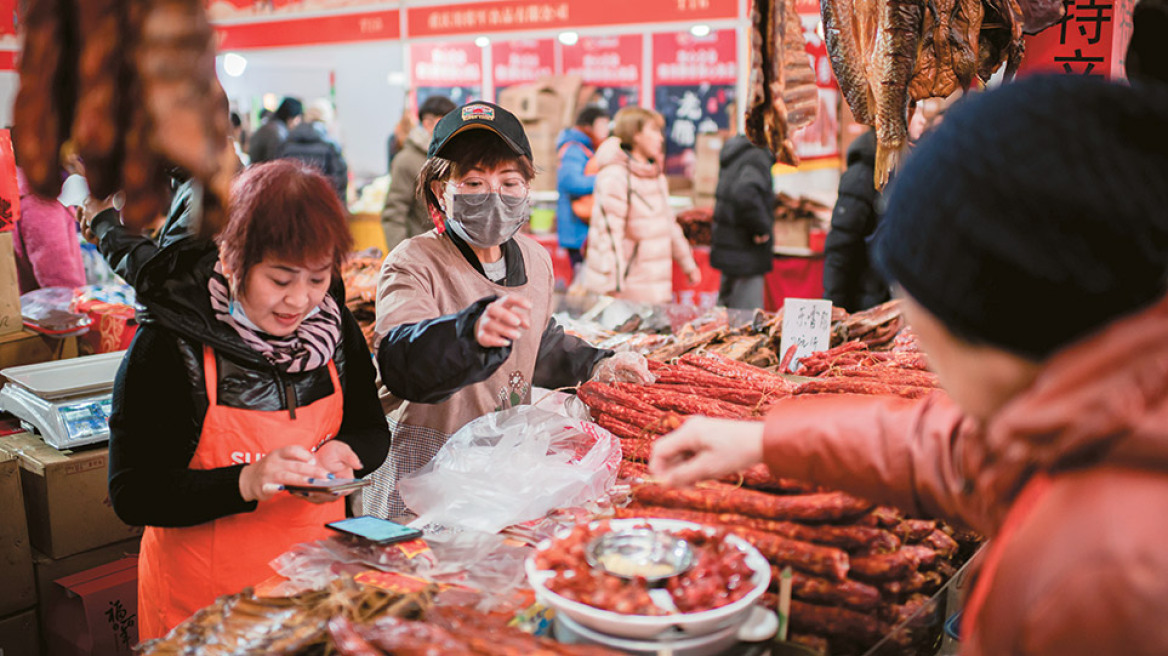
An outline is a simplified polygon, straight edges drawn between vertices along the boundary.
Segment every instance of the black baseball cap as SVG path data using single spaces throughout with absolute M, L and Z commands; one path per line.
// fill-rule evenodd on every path
M 440 157 L 453 138 L 464 132 L 475 129 L 485 129 L 494 133 L 518 155 L 533 159 L 532 150 L 521 122 L 509 111 L 497 105 L 487 102 L 477 101 L 463 105 L 445 115 L 435 126 L 427 157 Z

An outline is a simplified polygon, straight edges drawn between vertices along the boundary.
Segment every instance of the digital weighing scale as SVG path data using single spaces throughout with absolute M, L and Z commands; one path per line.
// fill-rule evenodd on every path
M 111 409 L 113 382 L 125 351 L 2 369 L 0 373 L 9 381 L 0 390 L 0 409 L 16 416 L 26 430 L 41 436 L 47 444 L 62 450 L 107 442 L 109 437 L 108 419 Z

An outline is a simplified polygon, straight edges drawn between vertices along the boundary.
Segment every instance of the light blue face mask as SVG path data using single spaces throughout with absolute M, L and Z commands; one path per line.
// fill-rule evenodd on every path
M 262 329 L 257 326 L 247 315 L 241 303 L 237 299 L 232 299 L 229 306 L 229 314 L 237 323 L 251 330 L 262 332 Z M 314 316 L 320 312 L 320 307 L 318 306 L 311 309 L 304 319 L 306 320 Z

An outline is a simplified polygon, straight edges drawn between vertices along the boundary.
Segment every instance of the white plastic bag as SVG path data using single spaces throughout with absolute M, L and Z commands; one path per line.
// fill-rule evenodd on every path
M 414 526 L 432 525 L 496 532 L 508 526 L 540 518 L 553 509 L 581 504 L 602 496 L 614 483 L 621 456 L 619 439 L 595 425 L 530 406 L 522 406 L 480 417 L 453 434 L 430 463 L 399 481 L 398 490 L 407 506 L 419 516 Z

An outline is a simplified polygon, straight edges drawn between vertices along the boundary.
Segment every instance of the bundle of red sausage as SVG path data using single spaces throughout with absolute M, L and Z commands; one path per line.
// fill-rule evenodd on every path
M 897 347 L 890 351 L 871 351 L 862 342 L 852 341 L 826 351 L 815 353 L 802 359 L 797 374 L 818 379 L 800 384 L 793 394 L 843 393 L 898 396 L 905 398 L 921 398 L 930 394 L 940 386 L 937 376 L 928 370 L 928 360 L 924 353 L 912 349 L 916 348 L 915 336 L 910 333 L 906 337 L 897 339 L 905 347 L 899 351 Z
M 922 367 L 923 354 L 903 351 L 872 352 L 857 343 L 808 357 L 801 372 L 830 375 L 798 385 L 770 372 L 709 354 L 686 354 L 674 364 L 651 364 L 658 381 L 652 386 L 586 384 L 578 392 L 600 424 L 622 438 L 624 460 L 620 477 L 633 482 L 631 505 L 616 511 L 617 518 L 656 517 L 686 520 L 725 529 L 753 543 L 777 569 L 789 565 L 793 570 L 792 628 L 802 641 L 819 646 L 830 643 L 831 654 L 862 653 L 928 600 L 954 573 L 977 536 L 958 534 L 937 521 L 906 518 L 902 512 L 804 482 L 773 477 L 763 465 L 718 482 L 707 482 L 694 489 L 672 489 L 650 482 L 645 466 L 656 438 L 680 425 L 684 414 L 760 420 L 771 404 L 788 395 L 815 393 L 896 393 L 908 388 L 932 391 L 935 381 Z M 854 371 L 873 375 L 848 375 Z

